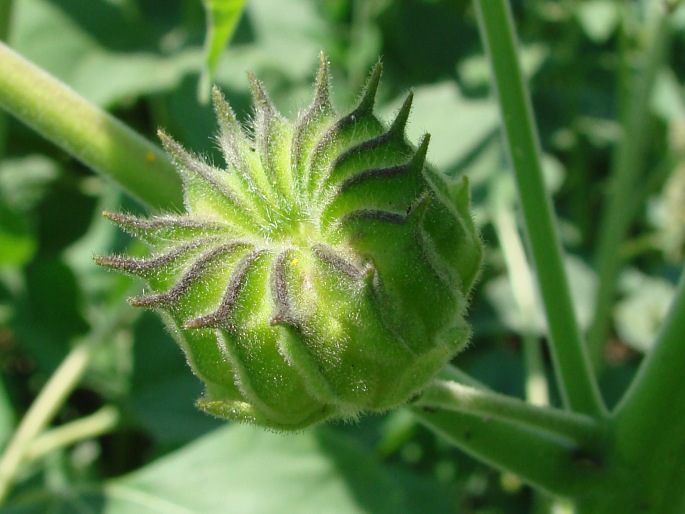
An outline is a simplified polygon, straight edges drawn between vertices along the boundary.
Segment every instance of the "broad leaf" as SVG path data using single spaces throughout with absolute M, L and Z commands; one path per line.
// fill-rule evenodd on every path
M 329 429 L 311 431 L 297 435 L 278 435 L 243 426 L 231 425 L 211 433 L 192 444 L 125 477 L 108 482 L 100 489 L 73 490 L 59 498 L 42 493 L 21 495 L 4 512 L 8 514 L 47 512 L 58 513 L 96 511 L 101 514 L 226 514 L 299 514 L 303 513 L 332 514 L 399 514 L 411 512 L 406 489 L 392 479 L 378 462 L 354 443 Z

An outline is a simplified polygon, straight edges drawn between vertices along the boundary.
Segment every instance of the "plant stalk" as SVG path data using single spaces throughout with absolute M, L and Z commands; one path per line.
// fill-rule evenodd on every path
M 27 61 L 4 44 L 0 42 L 0 106 L 92 169 L 115 180 L 130 194 L 153 209 L 170 210 L 181 210 L 183 203 L 181 181 L 172 164 L 162 150 L 112 116 L 92 105 L 67 86 Z
M 481 35 L 487 50 L 493 73 L 495 88 L 498 94 L 506 144 L 521 203 L 527 236 L 549 327 L 550 343 L 555 372 L 564 404 L 568 409 L 596 417 L 604 417 L 605 410 L 575 316 L 563 263 L 551 202 L 544 185 L 538 139 L 531 110 L 529 97 L 518 61 L 516 37 L 508 3 L 504 0 L 477 0 L 476 5 Z
M 645 358 L 636 376 L 626 394 L 615 410 L 616 423 L 624 437 L 629 438 L 623 442 L 626 449 L 630 448 L 631 453 L 642 451 L 652 452 L 655 445 L 662 442 L 672 448 L 685 444 L 685 411 L 682 407 L 682 393 L 685 388 L 685 375 L 682 368 L 685 363 L 685 270 L 684 270 L 668 315 L 652 350 Z M 679 454 L 676 458 L 685 464 L 684 454 Z M 685 483 L 685 472 L 682 479 Z M 648 440 L 652 444 L 645 444 Z
M 412 405 L 418 407 L 425 407 L 452 411 L 481 416 L 491 420 L 499 420 L 524 425 L 536 430 L 546 431 L 572 441 L 580 445 L 597 438 L 598 430 L 597 424 L 593 418 L 560 410 L 534 406 L 520 400 L 500 394 L 480 390 L 453 382 L 435 380 Z
M 599 447 L 600 439 L 585 446 L 579 446 L 572 440 L 516 423 L 506 422 L 486 416 L 443 410 L 422 409 L 418 407 L 411 407 L 412 413 L 427 427 L 470 455 L 500 470 L 511 472 L 540 489 L 549 493 L 570 498 L 584 494 L 593 489 L 602 473 L 602 458 L 600 453 L 590 449 Z

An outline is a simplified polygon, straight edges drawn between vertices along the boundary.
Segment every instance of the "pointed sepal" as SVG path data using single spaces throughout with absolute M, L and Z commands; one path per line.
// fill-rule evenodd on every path
M 366 411 L 381 411 L 404 403 L 429 383 L 440 368 L 464 346 L 470 333 L 463 314 L 483 256 L 480 239 L 470 214 L 468 184 L 444 176 L 427 163 L 429 136 L 424 136 L 416 148 L 405 137 L 412 101 L 410 92 L 390 125 L 383 122 L 373 113 L 381 74 L 380 62 L 372 71 L 358 103 L 340 118 L 331 105 L 329 64 L 321 54 L 312 102 L 292 124 L 277 111 L 260 81 L 249 76 L 256 113 L 245 131 L 218 88 L 213 89 L 214 108 L 220 125 L 219 143 L 227 165 L 223 169 L 190 152 L 164 133 L 159 136 L 183 178 L 187 212 L 143 218 L 125 214 L 106 214 L 124 229 L 151 246 L 151 257 L 140 258 L 118 255 L 96 258 L 97 264 L 147 280 L 143 294 L 130 300 L 131 304 L 160 312 L 184 351 L 189 365 L 207 388 L 197 406 L 214 415 L 279 430 L 298 430 L 329 418 L 354 419 Z

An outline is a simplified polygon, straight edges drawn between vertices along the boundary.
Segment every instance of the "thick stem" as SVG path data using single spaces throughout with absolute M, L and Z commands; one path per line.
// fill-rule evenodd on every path
M 499 420 L 524 425 L 536 430 L 545 431 L 567 439 L 581 445 L 598 437 L 598 426 L 593 418 L 556 409 L 537 407 L 517 399 L 491 392 L 487 392 L 453 382 L 435 380 L 413 404 L 415 406 L 446 410 L 481 416 L 493 420 Z
M 545 190 L 539 152 L 539 144 L 530 106 L 530 101 L 518 62 L 516 38 L 507 0 L 477 0 L 476 4 L 480 29 L 489 57 L 498 94 L 507 148 L 519 193 L 528 240 L 532 254 L 550 333 L 550 342 L 555 370 L 564 403 L 569 409 L 597 417 L 605 416 L 605 411 L 590 364 L 585 345 L 581 337 L 572 304 L 550 199 Z
M 685 374 L 682 369 L 685 364 L 685 271 L 683 271 L 677 291 L 666 320 L 651 352 L 645 359 L 625 396 L 614 412 L 621 439 L 618 443 L 623 451 L 635 455 L 654 452 L 656 446 L 666 446 L 670 450 L 685 445 L 685 411 L 682 407 L 682 393 L 685 388 Z M 685 453 L 672 456 L 685 466 Z M 682 475 L 682 481 L 685 482 L 685 471 Z
M 634 89 L 623 125 L 623 135 L 614 157 L 607 189 L 606 205 L 601 214 L 599 228 L 597 249 L 595 258 L 598 277 L 598 289 L 593 319 L 588 332 L 588 344 L 593 361 L 597 366 L 601 362 L 603 349 L 608 335 L 616 291 L 618 277 L 622 267 L 621 244 L 625 238 L 636 216 L 640 211 L 634 203 L 637 198 L 635 191 L 641 189 L 638 183 L 645 164 L 645 157 L 648 140 L 645 128 L 648 124 L 651 95 L 657 75 L 666 57 L 670 31 L 669 17 L 664 14 L 654 24 L 651 34 L 651 44 L 644 56 L 642 70 L 636 79 L 637 85 Z
M 157 147 L 113 117 L 89 103 L 65 85 L 28 62 L 5 45 L 0 42 L 0 106 L 91 168 L 115 180 L 132 195 L 154 209 L 179 209 L 183 206 L 181 180 L 166 155 Z
M 514 473 L 530 484 L 552 494 L 569 497 L 579 496 L 593 489 L 601 472 L 602 457 L 566 438 L 520 424 L 504 422 L 485 416 L 442 410 L 434 411 L 413 407 L 412 412 L 425 425 L 474 457 L 489 464 L 498 469 Z

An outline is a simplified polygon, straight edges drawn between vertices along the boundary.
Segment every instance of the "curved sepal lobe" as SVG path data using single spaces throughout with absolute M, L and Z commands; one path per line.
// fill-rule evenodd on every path
M 212 92 L 220 130 L 217 138 L 226 166 L 211 165 L 163 133 L 159 137 L 179 169 L 185 187 L 186 213 L 143 218 L 122 214 L 105 215 L 151 247 L 151 257 L 108 256 L 95 258 L 99 265 L 146 279 L 146 292 L 130 300 L 133 305 L 156 309 L 164 318 L 206 390 L 197 405 L 210 414 L 280 430 L 298 430 L 329 418 L 354 418 L 366 411 L 381 411 L 403 403 L 423 388 L 444 364 L 465 345 L 470 333 L 464 316 L 470 291 L 480 267 L 483 249 L 471 216 L 467 181 L 454 182 L 426 164 L 430 137 L 425 135 L 415 147 L 404 135 L 413 100 L 411 93 L 388 126 L 373 114 L 381 73 L 380 63 L 373 69 L 358 103 L 342 117 L 331 106 L 329 64 L 322 54 L 312 102 L 292 123 L 277 111 L 261 83 L 250 75 L 255 111 L 250 125 L 244 130 L 218 88 Z

